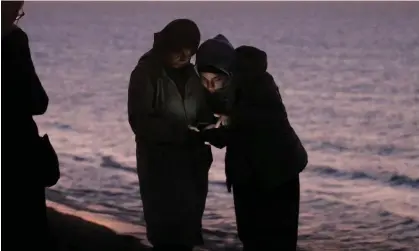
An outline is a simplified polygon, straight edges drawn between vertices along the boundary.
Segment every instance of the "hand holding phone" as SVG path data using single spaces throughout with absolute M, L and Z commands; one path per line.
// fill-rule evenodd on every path
M 196 132 L 200 132 L 200 129 L 197 127 L 193 127 L 195 126 L 188 125 L 188 129 Z

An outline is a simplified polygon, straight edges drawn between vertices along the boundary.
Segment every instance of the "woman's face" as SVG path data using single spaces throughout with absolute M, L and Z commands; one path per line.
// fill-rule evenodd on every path
M 183 49 L 178 52 L 174 52 L 169 54 L 168 61 L 169 66 L 173 67 L 174 68 L 181 68 L 189 63 L 193 55 L 192 50 L 188 49 Z
M 224 87 L 224 86 L 228 80 L 228 77 L 222 74 L 213 73 L 207 72 L 201 72 L 200 75 L 202 85 L 211 93 L 213 93 L 218 90 Z

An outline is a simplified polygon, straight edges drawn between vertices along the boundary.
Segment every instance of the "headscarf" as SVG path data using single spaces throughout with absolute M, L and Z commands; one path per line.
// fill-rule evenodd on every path
M 198 27 L 195 22 L 188 19 L 176 19 L 171 22 L 164 27 L 161 31 L 154 34 L 154 39 L 153 50 L 161 54 L 166 55 L 172 52 L 177 52 L 183 49 L 191 49 L 194 55 L 199 45 L 201 35 Z

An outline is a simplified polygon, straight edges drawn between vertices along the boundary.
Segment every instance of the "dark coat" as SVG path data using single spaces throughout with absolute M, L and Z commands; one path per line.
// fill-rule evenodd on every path
M 193 125 L 213 119 L 212 115 L 205 102 L 204 95 L 204 87 L 200 84 L 199 79 L 192 65 L 187 66 L 190 77 L 186 84 L 184 98 L 180 94 L 176 85 L 168 76 L 159 61 L 153 50 L 141 57 L 131 76 L 128 95 L 128 112 L 130 125 L 136 137 L 137 149 L 137 167 L 139 179 L 148 239 L 153 245 L 164 244 L 181 244 L 190 246 L 202 244 L 201 225 L 201 220 L 204 210 L 208 186 L 208 173 L 212 160 L 211 148 L 207 145 L 188 129 L 188 125 Z
M 47 245 L 47 224 L 45 198 L 45 192 L 43 176 L 44 167 L 36 164 L 40 155 L 38 128 L 32 116 L 40 115 L 46 112 L 48 104 L 48 98 L 37 75 L 32 61 L 28 38 L 25 32 L 18 27 L 15 28 L 2 38 L 2 71 L 1 75 L 2 101 L 2 161 L 3 165 L 2 174 L 9 184 L 4 187 L 4 194 L 23 194 L 24 200 L 13 195 L 4 201 L 3 213 L 14 219 L 14 223 L 19 225 L 24 224 L 26 232 L 37 233 L 37 237 L 29 242 L 28 246 L 32 249 L 48 250 Z
M 267 58 L 266 53 L 254 47 L 242 46 L 236 49 L 236 75 L 235 84 L 236 88 L 235 103 L 231 112 L 231 135 L 227 144 L 226 161 L 226 172 L 229 182 L 233 184 L 252 182 L 266 186 L 275 186 L 293 178 L 301 172 L 307 165 L 307 153 L 298 137 L 289 122 L 287 113 L 277 86 L 272 76 L 267 71 Z
M 40 115 L 46 112 L 49 100 L 47 94 L 42 86 L 34 67 L 31 56 L 28 38 L 25 32 L 15 25 L 13 30 L 2 39 L 2 93 L 4 107 L 2 109 L 2 129 L 8 136 L 4 138 L 2 142 L 9 151 L 14 155 L 25 156 L 24 158 L 33 162 L 37 154 L 37 143 L 39 140 L 38 128 L 33 118 L 34 115 Z M 41 167 L 35 168 L 28 166 L 26 171 L 26 176 L 31 177 L 30 181 L 31 183 L 39 181 L 39 185 L 43 185 L 41 180 L 33 179 L 34 175 L 38 175 Z
M 234 77 L 232 82 L 228 88 L 230 94 L 226 103 L 232 104 L 230 108 L 226 109 L 230 122 L 229 126 L 205 131 L 202 136 L 213 145 L 219 148 L 226 146 L 226 153 L 225 164 L 228 187 L 235 184 L 239 185 L 248 184 L 269 187 L 277 186 L 295 177 L 306 167 L 308 159 L 307 153 L 298 137 L 289 122 L 287 113 L 277 86 L 273 78 L 267 71 L 267 58 L 266 53 L 256 48 L 248 46 L 243 46 L 236 49 Z

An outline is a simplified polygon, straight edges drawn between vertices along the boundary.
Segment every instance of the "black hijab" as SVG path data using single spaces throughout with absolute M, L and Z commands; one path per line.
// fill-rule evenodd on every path
M 170 53 L 179 51 L 186 48 L 191 49 L 194 54 L 199 46 L 201 34 L 198 27 L 195 22 L 188 19 L 176 19 L 171 22 L 164 27 L 161 31 L 154 34 L 154 39 L 153 50 L 159 53 L 163 56 L 165 56 Z
M 195 54 L 199 45 L 201 35 L 198 26 L 192 21 L 188 19 L 175 19 L 167 25 L 161 31 L 154 34 L 154 39 L 153 50 L 159 55 L 160 59 L 166 58 L 168 54 L 181 51 L 183 49 L 190 49 L 194 55 Z M 166 73 L 176 85 L 181 96 L 184 98 L 185 92 L 185 86 L 190 76 L 191 69 L 191 65 L 186 65 L 185 67 L 179 68 L 174 68 L 167 66 L 164 67 Z

